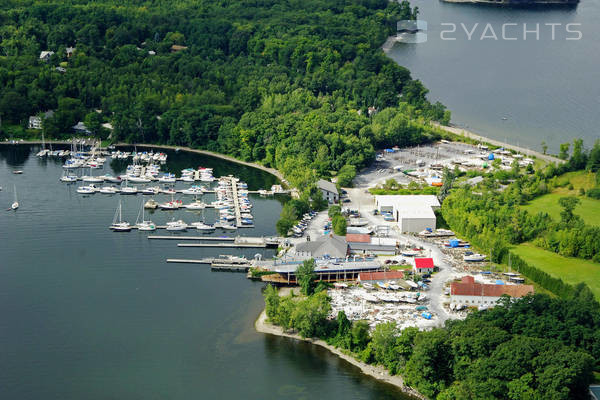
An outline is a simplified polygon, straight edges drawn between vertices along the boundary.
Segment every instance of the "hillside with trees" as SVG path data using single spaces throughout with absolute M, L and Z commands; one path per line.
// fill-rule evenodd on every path
M 95 135 L 105 139 L 111 132 L 101 126 L 111 122 L 113 142 L 179 144 L 221 152 L 281 170 L 294 185 L 301 186 L 320 176 L 327 176 L 345 167 L 344 176 L 374 159 L 374 147 L 390 145 L 415 145 L 437 137 L 426 122 L 432 119 L 447 123 L 450 115 L 440 103 L 430 104 L 426 98 L 427 90 L 404 69 L 385 56 L 379 46 L 395 31 L 396 21 L 417 17 L 408 2 L 390 2 L 386 0 L 225 1 L 77 0 L 6 0 L 0 6 L 0 113 L 4 138 L 18 126 L 25 127 L 28 117 L 54 109 L 54 115 L 43 122 L 46 138 L 67 138 L 76 122 L 83 121 Z
M 600 336 L 597 327 L 600 322 L 600 307 L 588 289 L 581 285 L 569 298 L 554 298 L 541 294 L 532 295 L 516 300 L 505 298 L 494 309 L 470 312 L 466 320 L 448 321 L 444 327 L 423 332 L 413 327 L 400 330 L 394 322 L 380 323 L 371 332 L 366 321 L 349 321 L 342 310 L 332 319 L 328 317 L 331 309 L 325 288 L 305 283 L 302 287 L 303 297 L 291 295 L 280 297 L 275 288 L 268 286 L 265 291 L 266 314 L 270 322 L 305 337 L 318 337 L 369 364 L 383 365 L 392 375 L 401 375 L 407 384 L 429 398 L 442 400 L 457 399 L 586 399 L 589 384 L 593 381 L 593 372 L 600 358 Z

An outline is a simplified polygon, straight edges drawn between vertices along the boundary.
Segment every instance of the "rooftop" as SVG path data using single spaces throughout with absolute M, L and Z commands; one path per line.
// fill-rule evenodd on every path
M 317 187 L 322 190 L 324 190 L 333 193 L 338 194 L 338 191 L 336 186 L 334 183 L 320 179 L 317 183 Z
M 363 243 L 370 243 L 371 239 L 370 235 L 366 234 L 347 234 L 346 237 L 346 242 Z
M 321 257 L 326 256 L 343 258 L 347 255 L 348 247 L 344 236 L 330 235 L 322 236 L 313 241 L 308 241 L 300 243 L 296 245 L 296 252 L 310 253 L 314 257 Z
M 472 277 L 466 277 L 460 282 L 451 282 L 451 295 L 470 296 L 499 297 L 506 294 L 511 297 L 518 298 L 526 296 L 527 294 L 534 293 L 534 289 L 532 285 L 508 285 L 486 284 L 475 283 Z
M 434 267 L 434 263 L 432 258 L 416 258 L 414 259 L 415 267 L 418 269 L 424 269 L 422 268 L 433 269 Z
M 375 197 L 376 203 L 380 206 L 393 206 L 398 209 L 409 207 L 418 207 L 420 208 L 425 206 L 432 207 L 439 207 L 440 205 L 438 198 L 434 195 L 377 195 Z
M 404 275 L 402 271 L 382 271 L 380 272 L 365 272 L 359 274 L 359 281 L 381 281 L 388 280 L 403 279 Z
M 315 273 L 326 273 L 350 271 L 375 270 L 382 268 L 377 261 L 361 261 L 327 260 L 316 260 Z M 279 273 L 294 273 L 300 264 L 296 263 L 294 264 L 279 264 L 274 266 L 272 270 Z

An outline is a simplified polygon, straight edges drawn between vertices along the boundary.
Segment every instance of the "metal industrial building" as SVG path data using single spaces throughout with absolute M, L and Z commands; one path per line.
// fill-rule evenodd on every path
M 436 196 L 432 195 L 379 195 L 375 197 L 376 206 L 379 212 L 384 213 L 391 213 L 394 218 L 398 223 L 401 232 L 406 232 L 413 233 L 420 232 L 426 229 L 436 229 L 436 221 L 435 210 L 440 208 L 440 203 Z

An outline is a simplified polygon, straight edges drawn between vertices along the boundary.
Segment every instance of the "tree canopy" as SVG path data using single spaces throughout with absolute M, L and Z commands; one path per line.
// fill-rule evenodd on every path
M 300 186 L 338 170 L 344 184 L 350 181 L 355 170 L 373 160 L 375 146 L 417 144 L 437 137 L 426 121 L 448 119 L 444 106 L 426 101 L 427 90 L 403 68 L 385 56 L 379 46 L 395 32 L 396 21 L 416 17 L 408 2 L 380 0 L 310 0 L 301 2 L 180 0 L 176 1 L 128 0 L 11 0 L 0 3 L 0 115 L 5 123 L 25 125 L 27 117 L 52 109 L 56 114 L 44 122 L 47 138 L 64 138 L 76 122 L 85 120 L 100 137 L 108 134 L 98 124 L 109 121 L 114 127 L 111 139 L 133 143 L 164 143 L 197 147 L 226 153 L 245 160 L 253 160 L 281 170 L 293 184 Z M 55 52 L 46 60 L 39 59 L 42 51 Z M 368 107 L 374 107 L 380 112 L 369 118 Z M 89 114 L 99 109 L 99 117 Z

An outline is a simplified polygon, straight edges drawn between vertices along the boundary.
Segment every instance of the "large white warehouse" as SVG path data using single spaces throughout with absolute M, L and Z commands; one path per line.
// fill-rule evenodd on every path
M 379 195 L 375 197 L 377 210 L 382 213 L 387 212 L 391 213 L 398 224 L 401 231 L 413 233 L 420 232 L 428 228 L 432 229 L 436 229 L 436 217 L 434 211 L 440 208 L 440 203 L 436 196 L 432 195 Z

